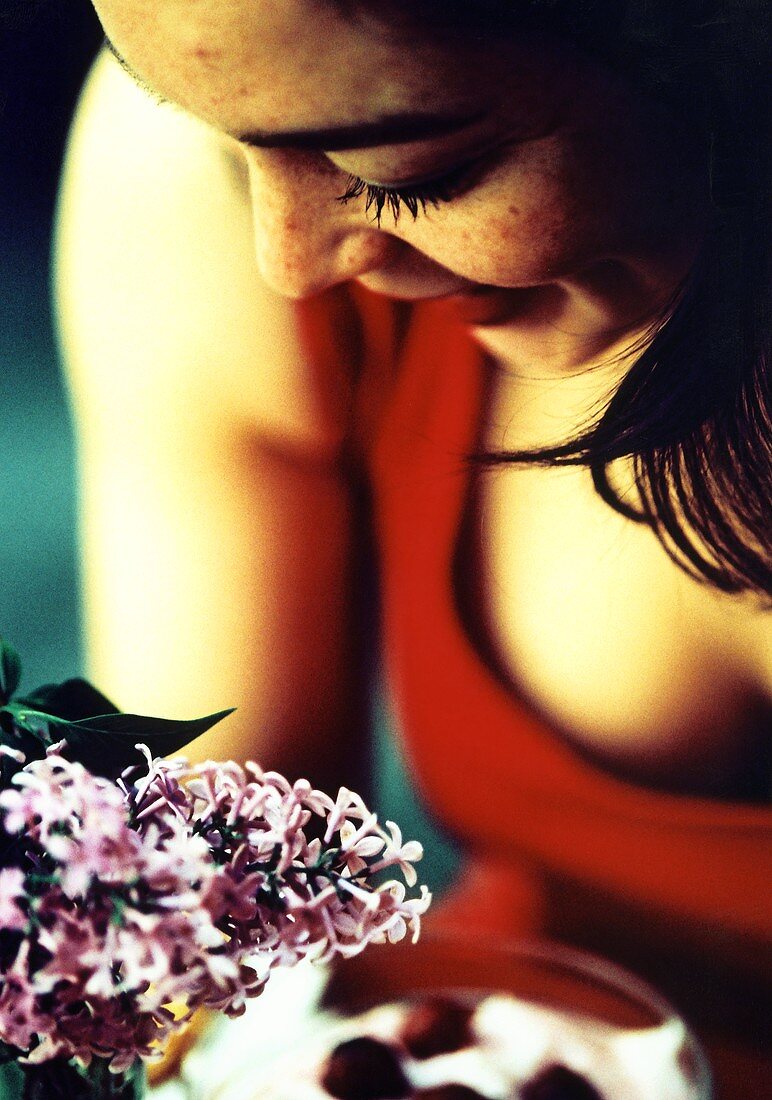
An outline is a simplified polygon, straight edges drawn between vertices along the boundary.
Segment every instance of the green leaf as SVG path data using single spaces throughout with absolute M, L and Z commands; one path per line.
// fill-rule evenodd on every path
M 188 720 L 175 720 L 112 712 L 76 720 L 70 720 L 29 708 L 17 702 L 4 709 L 13 715 L 15 724 L 22 730 L 37 737 L 47 745 L 63 738 L 72 751 L 70 755 L 95 774 L 116 779 L 126 767 L 144 764 L 144 757 L 135 747 L 138 742 L 146 744 L 154 756 L 163 756 L 177 751 L 233 712 L 233 708 L 200 718 Z
M 84 1100 L 140 1100 L 145 1094 L 145 1069 L 138 1058 L 135 1064 L 122 1074 L 111 1074 L 105 1059 L 94 1059 L 88 1068 L 81 1067 L 78 1063 L 60 1057 L 37 1065 L 22 1066 L 13 1062 L 0 1067 L 0 1100 Z
M 22 735 L 27 734 L 36 738 L 45 745 L 51 744 L 50 724 L 63 721 L 49 714 L 27 707 L 24 703 L 18 701 L 6 705 L 1 712 L 3 729 L 6 730 L 7 724 L 5 720 L 6 715 L 10 716 L 12 732 L 4 733 L 3 739 L 5 743 L 14 748 L 22 746 L 16 744 L 16 740 L 28 740 Z
M 3 1059 L 0 1065 L 0 1100 L 18 1100 L 25 1095 L 26 1077 L 22 1068 L 15 1060 L 19 1052 L 11 1059 Z
M 0 705 L 3 705 L 11 699 L 18 685 L 21 675 L 21 664 L 20 659 L 15 649 L 6 642 L 0 638 Z
M 30 709 L 73 721 L 118 712 L 118 708 L 100 692 L 84 679 L 74 678 L 59 684 L 48 684 L 38 688 L 28 696 L 16 701 Z
M 46 749 L 51 742 L 50 731 L 46 720 L 41 723 L 41 719 L 47 719 L 46 715 L 37 715 L 36 721 L 19 722 L 15 713 L 18 704 L 12 703 L 0 709 L 0 743 L 22 752 L 28 760 L 39 758 L 45 755 Z M 9 774 L 13 774 L 21 766 L 10 758 L 5 756 L 0 759 L 0 772 L 6 781 Z
M 119 713 L 103 715 L 71 723 L 63 734 L 76 757 L 93 772 L 115 778 L 128 766 L 144 763 L 144 757 L 135 747 L 137 742 L 146 744 L 154 756 L 164 756 L 178 751 L 234 711 L 231 709 L 192 720 L 174 720 Z
M 13 1061 L 19 1057 L 21 1053 L 20 1049 L 10 1045 L 4 1042 L 0 1042 L 0 1064 L 4 1064 Z
M 199 718 L 186 720 L 167 719 L 117 712 L 103 714 L 70 722 L 70 726 L 100 734 L 138 737 L 142 739 L 152 739 L 160 742 L 169 741 L 170 747 L 169 751 L 174 751 L 174 747 L 180 747 L 206 731 L 233 712 L 235 708 L 231 708 Z

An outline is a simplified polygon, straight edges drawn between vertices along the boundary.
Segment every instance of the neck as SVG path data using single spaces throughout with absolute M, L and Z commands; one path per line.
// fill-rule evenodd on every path
M 686 255 L 673 256 L 670 263 L 661 260 L 650 262 L 609 259 L 598 261 L 575 275 L 541 286 L 492 292 L 470 306 L 465 317 L 477 341 L 501 364 L 518 373 L 538 371 L 540 375 L 553 377 L 569 375 L 618 357 L 641 339 L 667 308 L 693 261 L 693 246 Z

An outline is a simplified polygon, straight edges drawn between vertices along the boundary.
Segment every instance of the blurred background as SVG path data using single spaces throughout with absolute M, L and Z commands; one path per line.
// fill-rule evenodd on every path
M 81 662 L 78 620 L 74 523 L 74 473 L 72 432 L 57 363 L 49 295 L 49 244 L 59 168 L 70 117 L 80 84 L 101 39 L 98 23 L 87 0 L 0 0 L 0 463 L 0 633 L 20 651 L 24 665 L 23 688 L 76 674 Z
M 0 0 L 0 634 L 19 650 L 24 664 L 23 689 L 83 673 L 79 624 L 74 441 L 66 396 L 60 376 L 50 303 L 50 241 L 59 172 L 69 124 L 81 83 L 102 39 L 99 25 L 87 0 Z M 422 840 L 428 852 L 421 878 L 437 891 L 452 877 L 455 861 L 452 845 L 431 826 L 412 792 L 405 765 L 393 742 L 388 705 L 380 698 L 376 706 L 375 776 L 379 812 L 400 822 L 406 835 Z

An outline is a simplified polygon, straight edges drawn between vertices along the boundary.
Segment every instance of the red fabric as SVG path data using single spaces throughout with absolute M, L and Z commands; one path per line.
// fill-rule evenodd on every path
M 711 985 L 742 975 L 740 1000 L 759 999 L 757 980 L 771 941 L 772 811 L 765 808 L 656 792 L 615 777 L 586 760 L 529 711 L 490 670 L 463 629 L 453 586 L 453 561 L 470 475 L 466 457 L 475 447 L 482 407 L 485 359 L 447 302 L 428 302 L 413 308 L 407 333 L 397 334 L 393 302 L 365 294 L 357 296 L 364 321 L 365 377 L 380 402 L 377 421 L 366 418 L 381 574 L 387 668 L 402 736 L 415 779 L 430 809 L 488 874 L 472 872 L 466 910 L 462 892 L 450 908 L 457 916 L 485 908 L 485 927 L 516 935 L 536 919 L 555 934 L 584 941 L 631 964 L 626 940 L 648 944 L 650 956 L 691 961 L 674 986 L 690 984 L 689 965 L 704 971 L 703 960 L 711 957 Z M 550 888 L 560 910 L 562 882 L 576 885 L 561 902 L 570 919 L 551 923 L 542 903 L 523 901 L 524 868 Z M 649 971 L 646 950 L 632 964 Z M 583 935 L 582 926 L 597 924 L 597 937 Z M 660 972 L 648 975 L 661 984 Z

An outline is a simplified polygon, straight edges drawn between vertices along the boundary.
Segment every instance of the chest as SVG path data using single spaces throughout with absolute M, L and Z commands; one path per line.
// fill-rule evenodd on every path
M 547 469 L 504 466 L 479 473 L 466 500 L 461 538 L 467 567 L 461 600 L 469 621 L 485 640 L 501 674 L 514 690 L 580 749 L 634 779 L 698 793 L 729 793 L 764 787 L 772 714 L 764 690 L 764 652 L 769 646 L 768 618 L 692 580 L 669 559 L 650 530 L 614 512 L 595 492 L 588 470 L 581 468 Z M 500 446 L 501 409 L 496 410 L 495 397 L 489 409 L 487 445 Z M 519 432 L 515 413 L 507 419 L 511 438 Z

